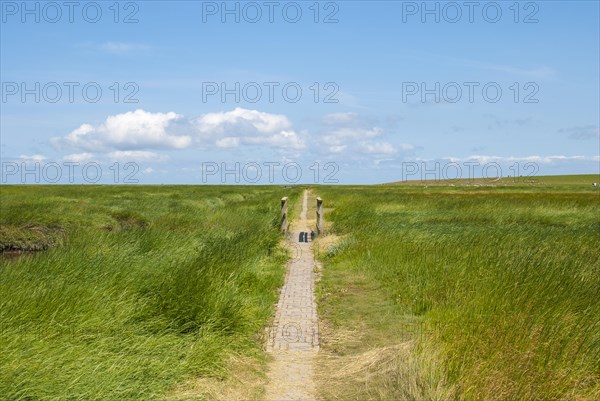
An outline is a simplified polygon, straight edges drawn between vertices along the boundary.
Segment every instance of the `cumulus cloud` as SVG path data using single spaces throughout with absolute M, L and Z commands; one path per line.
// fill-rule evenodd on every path
M 257 131 L 263 133 L 270 133 L 290 128 L 292 124 L 285 115 L 272 114 L 255 110 L 242 109 L 238 107 L 233 110 L 228 112 L 208 113 L 197 119 L 198 129 L 202 132 L 223 132 L 231 127 L 240 128 L 240 127 L 247 128 L 252 127 Z
M 321 148 L 326 152 L 338 155 L 342 153 L 351 157 L 364 159 L 364 155 L 383 159 L 401 152 L 413 151 L 414 145 L 393 143 L 386 139 L 386 131 L 389 131 L 390 125 L 396 125 L 398 118 L 393 116 L 381 121 L 376 118 L 360 115 L 354 112 L 341 112 L 324 115 L 320 120 L 322 127 L 319 137 L 315 138 L 316 142 L 321 144 Z M 389 129 L 384 129 L 380 124 L 381 123 Z
M 52 138 L 52 143 L 59 148 L 73 148 L 85 151 L 71 155 L 76 158 L 89 152 L 104 153 L 112 152 L 111 156 L 116 158 L 126 153 L 136 157 L 143 155 L 142 151 L 172 149 L 185 149 L 194 145 L 223 148 L 234 148 L 245 145 L 263 146 L 281 149 L 303 149 L 305 145 L 303 140 L 293 128 L 292 123 L 285 115 L 268 113 L 240 108 L 226 112 L 208 113 L 194 119 L 189 119 L 173 112 L 163 113 L 154 113 L 140 110 L 109 116 L 103 123 L 96 125 L 84 123 L 64 137 Z
M 377 127 L 368 128 L 364 128 L 352 126 L 342 126 L 348 123 L 355 121 L 356 116 L 352 116 L 348 118 L 340 117 L 343 113 L 341 113 L 332 118 L 332 115 L 327 116 L 328 126 L 321 138 L 322 143 L 326 145 L 327 149 L 332 153 L 340 153 L 347 150 L 357 150 L 355 146 L 361 144 L 361 147 L 368 147 L 372 149 L 377 145 L 365 140 L 377 137 L 382 134 L 383 130 Z M 339 121 L 339 126 L 334 126 L 335 120 Z
M 261 145 L 284 149 L 303 149 L 305 145 L 304 141 L 293 129 L 292 124 L 285 115 L 268 113 L 240 108 L 236 108 L 231 111 L 205 114 L 194 120 L 192 124 L 199 134 L 199 140 L 203 142 L 214 143 L 217 147 L 228 148 L 238 147 L 244 145 Z
M 183 117 L 173 112 L 165 113 L 152 113 L 139 109 L 135 111 L 109 116 L 103 123 L 96 126 L 89 124 L 83 124 L 64 137 L 51 139 L 53 144 L 60 147 L 68 147 L 91 151 L 106 151 L 111 149 L 122 150 L 131 150 L 148 148 L 161 149 L 181 149 L 189 146 L 192 142 L 192 138 L 188 135 L 178 135 L 172 131 L 177 131 L 177 122 Z
M 366 155 L 384 157 L 396 154 L 400 152 L 406 152 L 414 150 L 414 146 L 407 144 L 393 144 L 385 140 L 385 136 L 384 129 L 376 125 L 372 121 L 353 112 L 327 114 L 320 120 L 324 127 L 318 140 L 329 153 L 336 154 L 346 153 L 360 158 Z
M 224 148 L 234 148 L 239 146 L 240 145 L 240 141 L 238 137 L 222 137 L 224 138 L 217 139 L 216 144 L 217 147 Z
M 333 145 L 328 148 L 331 153 L 340 153 L 344 152 L 347 148 L 347 146 L 343 145 Z
M 63 158 L 72 161 L 87 161 L 95 157 L 117 160 L 157 161 L 164 160 L 157 151 L 185 149 L 195 147 L 206 149 L 233 149 L 251 146 L 275 149 L 283 153 L 298 152 L 307 148 L 308 133 L 296 130 L 287 115 L 270 113 L 238 107 L 228 111 L 207 113 L 195 118 L 188 118 L 174 112 L 150 112 L 140 109 L 110 116 L 103 122 L 98 124 L 84 123 L 63 137 L 52 138 L 52 143 L 59 148 L 69 148 L 79 150 Z M 400 152 L 409 152 L 415 148 L 409 144 L 395 144 L 386 140 L 383 129 L 371 121 L 352 112 L 327 114 L 321 120 L 322 130 L 312 137 L 311 145 L 317 146 L 313 151 L 362 158 L 366 156 L 384 158 Z

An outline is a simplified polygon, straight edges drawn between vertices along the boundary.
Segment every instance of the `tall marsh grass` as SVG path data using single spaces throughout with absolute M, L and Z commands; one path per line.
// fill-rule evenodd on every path
M 281 189 L 274 187 L 170 187 L 51 186 L 5 187 L 1 187 L 0 241 L 6 249 L 48 249 L 13 261 L 0 260 L 0 398 L 8 400 L 137 400 L 161 399 L 180 383 L 197 376 L 226 377 L 226 355 L 249 355 L 260 359 L 262 329 L 271 315 L 282 282 L 286 253 L 279 248 L 278 220 Z
M 322 257 L 325 261 L 324 276 L 328 281 L 328 269 L 347 274 L 366 274 L 379 283 L 389 303 L 396 305 L 398 319 L 406 320 L 412 341 L 419 345 L 413 351 L 434 349 L 445 374 L 444 385 L 453 390 L 449 400 L 600 400 L 600 204 L 597 192 L 559 188 L 539 190 L 513 188 L 490 190 L 457 188 L 387 187 L 320 188 L 319 193 L 334 210 L 325 217 L 333 221 L 332 233 L 346 237 L 343 248 Z M 389 344 L 402 343 L 402 333 L 389 332 Z M 391 399 L 400 391 L 392 386 L 383 392 Z M 359 398 L 369 399 L 368 385 L 364 385 L 363 392 Z M 379 387 L 376 399 L 386 399 Z

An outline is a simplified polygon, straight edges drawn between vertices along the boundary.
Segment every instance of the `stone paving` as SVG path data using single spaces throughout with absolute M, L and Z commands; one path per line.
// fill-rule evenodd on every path
M 316 392 L 313 376 L 313 364 L 319 348 L 319 340 L 318 321 L 314 287 L 316 263 L 313 256 L 312 243 L 298 242 L 299 232 L 304 231 L 311 232 L 306 221 L 306 212 L 309 192 L 305 191 L 300 221 L 294 224 L 294 230 L 287 246 L 291 249 L 293 257 L 287 265 L 287 273 L 284 286 L 282 287 L 273 326 L 269 330 L 267 350 L 273 357 L 270 365 L 269 380 L 266 391 L 266 399 L 270 401 L 307 401 L 316 399 Z

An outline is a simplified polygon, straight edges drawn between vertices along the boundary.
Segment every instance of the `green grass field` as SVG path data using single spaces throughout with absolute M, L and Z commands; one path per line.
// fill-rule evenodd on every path
M 464 400 L 597 400 L 600 396 L 600 190 L 591 187 L 592 177 L 588 176 L 574 181 L 566 177 L 539 180 L 554 184 L 536 188 L 515 185 L 507 188 L 407 186 L 349 187 L 319 188 L 319 193 L 333 210 L 325 216 L 332 222 L 329 233 L 337 240 L 320 254 L 325 263 L 320 291 L 320 313 L 331 339 L 325 343 L 321 387 L 325 399 Z
M 598 176 L 538 177 L 539 185 L 516 183 L 500 186 L 402 185 L 313 187 L 312 192 L 325 200 L 327 233 L 318 239 L 317 257 L 324 263 L 321 281 L 317 284 L 322 346 L 317 369 L 318 388 L 324 400 L 520 400 L 597 400 L 600 396 L 600 189 L 590 186 Z M 0 351 L 0 400 L 111 400 L 218 399 L 219 386 L 236 374 L 231 359 L 257 366 L 258 376 L 266 370 L 262 331 L 272 317 L 288 254 L 280 247 L 279 220 L 280 197 L 290 196 L 290 213 L 298 214 L 301 188 L 220 186 L 0 186 Z M 260 385 L 252 386 L 239 382 L 248 399 L 261 399 Z
M 383 185 L 406 185 L 429 186 L 477 186 L 500 187 L 517 187 L 521 188 L 526 187 L 540 189 L 549 186 L 556 190 L 558 186 L 566 190 L 572 190 L 576 188 L 582 188 L 589 187 L 594 183 L 600 184 L 600 174 L 587 174 L 585 175 L 565 175 L 551 176 L 513 177 L 491 178 L 472 178 L 427 180 L 415 179 L 385 184 Z
M 279 246 L 279 200 L 283 193 L 296 198 L 299 191 L 270 187 L 77 186 L 3 186 L 1 190 L 0 246 L 5 250 L 47 250 L 15 259 L 4 257 L 0 266 L 0 400 L 148 400 L 165 398 L 181 383 L 199 376 L 220 379 L 228 375 L 227 356 L 234 355 L 263 360 L 261 335 L 277 301 L 277 288 L 282 285 L 286 254 Z

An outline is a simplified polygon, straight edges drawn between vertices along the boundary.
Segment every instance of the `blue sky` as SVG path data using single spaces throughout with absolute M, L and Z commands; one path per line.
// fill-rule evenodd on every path
M 374 183 L 410 179 L 508 175 L 592 173 L 600 172 L 599 101 L 600 10 L 598 1 L 482 2 L 406 2 L 400 1 L 276 2 L 227 2 L 225 14 L 222 2 L 180 1 L 99 2 L 75 2 L 71 10 L 61 2 L 22 2 L 2 1 L 1 48 L 1 132 L 2 182 L 67 182 L 68 169 L 72 167 L 72 182 L 96 182 L 89 175 L 99 168 L 103 173 L 98 182 L 122 182 L 128 174 L 140 183 L 233 183 L 306 182 Z

